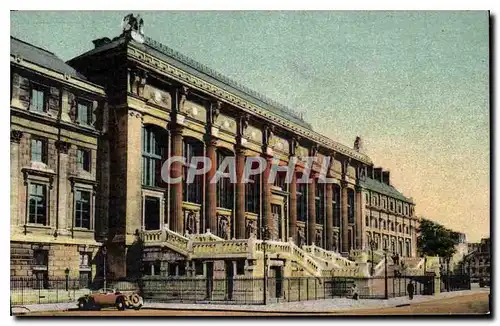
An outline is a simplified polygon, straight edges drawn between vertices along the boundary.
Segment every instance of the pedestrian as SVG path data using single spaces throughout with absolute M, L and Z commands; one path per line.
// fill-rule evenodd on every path
M 355 283 L 354 283 L 351 289 L 352 297 L 354 300 L 358 300 L 359 298 L 359 296 L 357 288 Z
M 414 295 L 414 286 L 412 282 L 410 281 L 407 286 L 407 290 L 409 297 L 410 300 L 412 300 Z

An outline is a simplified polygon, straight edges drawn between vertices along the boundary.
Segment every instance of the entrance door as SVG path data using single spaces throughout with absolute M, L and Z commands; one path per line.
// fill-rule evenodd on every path
M 276 289 L 275 287 L 276 293 L 276 298 L 281 298 L 282 296 L 283 289 L 282 288 L 282 270 L 281 266 L 276 266 L 275 276 L 276 284 Z
M 273 231 L 273 238 L 278 240 L 281 241 L 286 241 L 284 232 L 283 219 L 283 206 L 281 205 L 275 204 L 271 204 L 271 211 L 275 227 Z
M 232 300 L 234 283 L 234 269 L 233 262 L 231 261 L 227 261 L 225 262 L 226 276 L 226 286 L 227 300 Z
M 207 300 L 211 300 L 212 296 L 213 288 L 213 262 L 207 262 L 206 265 L 207 269 L 206 288 L 206 296 Z

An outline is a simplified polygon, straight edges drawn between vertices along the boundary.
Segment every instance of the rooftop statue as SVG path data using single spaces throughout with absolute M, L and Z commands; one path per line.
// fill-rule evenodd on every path
M 130 13 L 123 18 L 122 26 L 123 30 L 123 33 L 130 33 L 133 39 L 141 43 L 145 42 L 144 41 L 144 33 L 143 26 L 144 22 L 140 15 L 135 16 L 131 13 Z

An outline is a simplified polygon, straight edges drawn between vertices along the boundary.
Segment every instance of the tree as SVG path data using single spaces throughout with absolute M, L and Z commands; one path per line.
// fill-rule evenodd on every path
M 418 231 L 420 234 L 417 240 L 417 249 L 421 255 L 438 256 L 445 258 L 451 258 L 456 250 L 455 245 L 458 244 L 459 237 L 458 233 L 446 228 L 442 225 L 427 219 L 421 219 L 420 226 Z

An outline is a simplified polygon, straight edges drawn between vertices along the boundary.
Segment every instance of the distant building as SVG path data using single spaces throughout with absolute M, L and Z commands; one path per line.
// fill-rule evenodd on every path
M 491 267 L 490 253 L 491 247 L 490 238 L 484 238 L 478 243 L 473 243 L 469 244 L 469 252 L 464 258 L 462 265 L 464 272 L 470 274 L 473 281 L 477 281 L 481 278 L 490 277 L 491 271 Z

